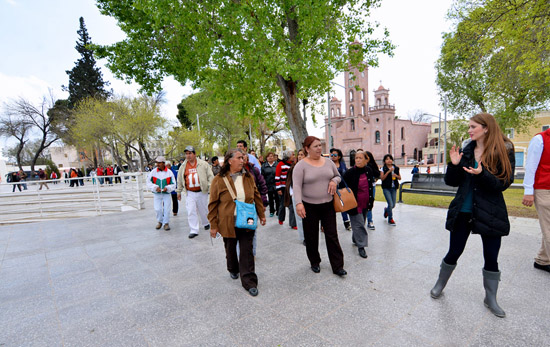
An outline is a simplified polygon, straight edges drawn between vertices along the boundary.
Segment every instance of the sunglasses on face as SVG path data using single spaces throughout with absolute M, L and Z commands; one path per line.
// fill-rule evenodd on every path
M 329 156 L 334 157 L 338 157 L 338 154 L 332 154 Z

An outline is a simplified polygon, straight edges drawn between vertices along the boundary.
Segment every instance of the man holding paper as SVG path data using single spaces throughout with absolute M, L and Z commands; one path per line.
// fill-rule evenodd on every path
M 171 192 L 175 190 L 175 178 L 171 170 L 167 169 L 165 165 L 165 158 L 162 156 L 158 156 L 156 160 L 157 167 L 149 172 L 147 183 L 147 187 L 154 195 L 154 208 L 156 212 L 157 222 L 156 229 L 160 229 L 164 224 L 164 230 L 170 230 L 169 222 L 171 206 Z

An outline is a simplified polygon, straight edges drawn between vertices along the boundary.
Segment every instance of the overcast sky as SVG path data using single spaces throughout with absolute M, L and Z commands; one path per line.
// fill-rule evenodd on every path
M 57 98 L 66 98 L 67 94 L 60 87 L 68 84 L 68 77 L 64 71 L 72 69 L 79 55 L 75 48 L 80 15 L 84 17 L 87 28 L 93 42 L 99 44 L 111 44 L 124 38 L 123 32 L 117 27 L 114 19 L 100 15 L 94 0 L 0 0 L 0 104 L 20 96 L 38 104 L 50 87 Z M 390 30 L 390 39 L 397 47 L 393 58 L 380 57 L 380 67 L 369 69 L 369 100 L 373 100 L 371 92 L 381 84 L 390 89 L 390 103 L 395 104 L 398 117 L 404 118 L 418 110 L 437 115 L 441 110 L 435 79 L 434 65 L 439 55 L 442 33 L 448 31 L 450 25 L 445 18 L 453 0 L 383 0 L 381 8 L 375 10 L 372 17 Z M 162 114 L 176 123 L 177 105 L 183 96 L 192 93 L 191 88 L 182 86 L 170 77 L 163 83 L 167 101 Z M 102 68 L 103 75 L 117 94 L 135 94 L 139 87 L 114 78 L 107 68 Z M 324 130 L 308 123 L 309 133 L 320 136 Z M 0 139 L 0 147 L 6 146 L 6 139 Z M 343 84 L 343 75 L 334 81 Z M 335 90 L 339 98 L 343 97 L 342 91 Z M 101 60 L 98 65 L 104 66 Z

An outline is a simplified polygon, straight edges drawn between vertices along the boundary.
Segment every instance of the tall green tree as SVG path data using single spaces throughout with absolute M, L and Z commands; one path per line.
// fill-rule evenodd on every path
M 550 14 L 550 3 L 545 0 L 525 0 L 519 1 L 497 0 L 456 0 L 449 16 L 456 21 L 453 32 L 445 34 L 441 54 L 436 66 L 438 72 L 437 83 L 452 112 L 462 116 L 469 116 L 480 111 L 493 113 L 503 129 L 512 127 L 520 131 L 525 130 L 533 119 L 534 110 L 547 107 L 550 99 Z
M 75 48 L 81 56 L 76 62 L 72 70 L 65 71 L 69 77 L 69 82 L 68 87 L 64 87 L 69 93 L 68 106 L 71 110 L 78 102 L 86 98 L 90 97 L 106 99 L 111 93 L 105 88 L 110 84 L 104 80 L 100 68 L 96 65 L 96 61 L 93 55 L 93 50 L 91 49 L 92 41 L 85 25 L 84 18 L 79 18 L 80 25 L 78 32 L 78 39 Z
M 380 0 L 316 0 L 272 1 L 250 0 L 217 0 L 207 1 L 185 0 L 96 0 L 101 13 L 114 17 L 127 35 L 125 40 L 96 50 L 100 57 L 108 57 L 109 67 L 116 75 L 135 80 L 147 90 L 158 89 L 164 76 L 170 75 L 183 84 L 191 80 L 197 88 L 205 81 L 214 82 L 218 93 L 235 104 L 237 112 L 259 114 L 253 110 L 275 100 L 275 94 L 279 95 L 296 143 L 300 144 L 307 135 L 306 124 L 300 113 L 300 100 L 325 94 L 330 88 L 330 81 L 340 72 L 352 66 L 377 65 L 379 53 L 391 54 L 393 48 L 386 30 L 381 30 L 380 38 L 375 38 L 378 23 L 368 21 L 371 9 L 379 5 Z M 363 43 L 354 45 L 349 44 L 356 40 Z

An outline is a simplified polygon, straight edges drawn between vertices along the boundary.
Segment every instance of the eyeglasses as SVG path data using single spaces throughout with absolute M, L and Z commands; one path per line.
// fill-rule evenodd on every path
M 338 157 L 338 154 L 332 154 L 329 156 L 334 157 Z

